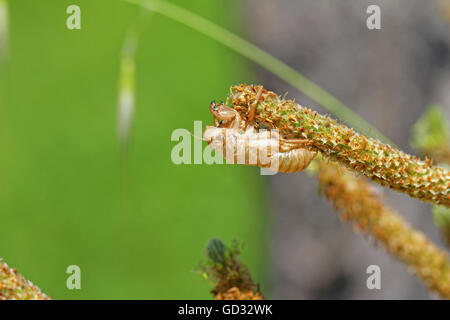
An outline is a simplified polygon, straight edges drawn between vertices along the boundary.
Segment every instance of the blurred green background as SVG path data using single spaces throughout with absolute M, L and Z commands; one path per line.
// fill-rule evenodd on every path
M 266 208 L 263 179 L 254 168 L 219 165 L 174 165 L 170 159 L 171 149 L 177 144 L 169 139 L 176 128 L 193 129 L 193 120 L 202 120 L 204 125 L 213 123 L 208 109 L 210 100 L 225 98 L 229 85 L 257 81 L 242 58 L 206 37 L 182 25 L 155 14 L 149 14 L 141 31 L 136 56 L 136 110 L 127 167 L 123 167 L 129 179 L 126 191 L 121 184 L 121 171 L 117 133 L 117 104 L 121 48 L 127 29 L 139 16 L 140 8 L 119 1 L 93 0 L 16 0 L 9 1 L 10 27 L 10 50 L 9 73 L 0 75 L 7 84 L 7 100 L 3 94 L 0 110 L 0 257 L 55 299 L 187 299 L 210 298 L 211 285 L 192 271 L 204 257 L 204 248 L 211 238 L 218 237 L 229 243 L 233 238 L 246 241 L 242 258 L 268 296 L 265 278 L 266 252 Z M 238 1 L 182 0 L 177 3 L 239 34 L 239 17 L 233 15 L 233 7 Z M 66 9 L 72 3 L 81 7 L 81 30 L 68 30 Z M 81 290 L 68 290 L 66 269 L 70 264 L 81 267 Z

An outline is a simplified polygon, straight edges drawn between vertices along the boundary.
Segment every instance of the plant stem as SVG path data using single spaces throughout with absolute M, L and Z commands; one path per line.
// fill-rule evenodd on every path
M 251 123 L 258 129 L 279 129 L 280 136 L 286 139 L 307 139 L 311 143 L 306 147 L 313 151 L 319 151 L 325 156 L 363 175 L 384 186 L 388 186 L 397 191 L 407 193 L 412 197 L 436 204 L 450 206 L 450 172 L 446 168 L 433 166 L 429 160 L 422 161 L 417 157 L 405 153 L 379 141 L 360 134 L 330 118 L 297 104 L 291 100 L 284 100 L 271 91 L 263 90 L 256 112 L 255 123 Z M 249 85 L 239 85 L 231 88 L 230 100 L 243 119 L 247 119 L 248 108 L 255 100 L 257 87 Z
M 430 290 L 437 292 L 444 298 L 450 299 L 450 261 L 445 252 L 429 241 L 425 235 L 409 226 L 396 212 L 384 205 L 368 183 L 363 179 L 355 177 L 352 173 L 336 164 L 321 161 L 318 174 L 320 185 L 323 192 L 341 214 L 341 218 L 356 227 L 363 232 L 371 235 L 382 244 L 388 252 L 406 264 L 412 272 L 420 278 Z

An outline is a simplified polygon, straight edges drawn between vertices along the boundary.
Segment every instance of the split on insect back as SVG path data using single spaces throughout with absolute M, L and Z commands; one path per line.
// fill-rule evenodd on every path
M 316 155 L 316 152 L 308 150 L 304 147 L 308 145 L 309 141 L 305 139 L 284 139 L 280 137 L 277 130 L 273 129 L 269 130 L 257 130 L 254 125 L 256 110 L 264 88 L 260 86 L 255 89 L 252 103 L 249 107 L 245 121 L 236 109 L 230 107 L 225 104 L 216 104 L 214 100 L 210 105 L 210 111 L 214 119 L 214 126 L 207 126 L 202 139 L 209 144 L 210 148 L 222 154 L 229 164 L 242 164 L 267 168 L 275 172 L 290 173 L 301 171 L 307 167 Z

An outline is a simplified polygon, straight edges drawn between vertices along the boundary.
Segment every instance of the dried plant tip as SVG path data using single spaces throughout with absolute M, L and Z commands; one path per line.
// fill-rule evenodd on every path
M 239 261 L 239 243 L 234 242 L 232 247 L 227 247 L 220 239 L 214 238 L 209 243 L 206 252 L 208 259 L 207 263 L 201 268 L 200 273 L 211 279 L 215 287 L 211 292 L 217 300 L 262 300 L 263 297 L 259 290 L 258 286 L 254 283 L 246 266 Z
M 220 292 L 215 296 L 215 300 L 265 300 L 259 292 L 255 292 L 251 290 L 243 291 L 236 287 L 231 287 L 228 291 L 224 292 Z

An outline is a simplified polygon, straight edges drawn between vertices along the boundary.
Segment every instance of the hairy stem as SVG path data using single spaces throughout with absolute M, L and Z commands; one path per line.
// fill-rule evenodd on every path
M 446 168 L 433 166 L 429 160 L 423 161 L 416 157 L 405 153 L 395 148 L 381 142 L 358 133 L 352 129 L 328 117 L 297 104 L 291 100 L 284 100 L 272 92 L 264 90 L 257 106 L 256 115 L 253 125 L 258 129 L 278 129 L 281 137 L 288 139 L 307 139 L 311 143 L 306 147 L 313 151 L 319 151 L 329 159 L 334 160 L 384 186 L 388 186 L 395 190 L 406 193 L 413 197 L 432 203 L 450 206 L 450 173 Z M 255 100 L 257 87 L 250 85 L 240 85 L 231 88 L 229 100 L 234 108 L 240 113 L 243 119 L 247 119 L 248 109 Z
M 355 176 L 349 171 L 334 164 L 321 161 L 318 174 L 321 188 L 326 197 L 330 200 L 341 214 L 341 218 L 365 233 L 372 235 L 392 255 L 406 264 L 411 271 L 423 281 L 428 288 L 445 298 L 450 300 L 450 261 L 445 252 L 429 241 L 423 233 L 415 230 L 410 226 L 392 209 L 384 205 L 368 183 L 364 180 Z

